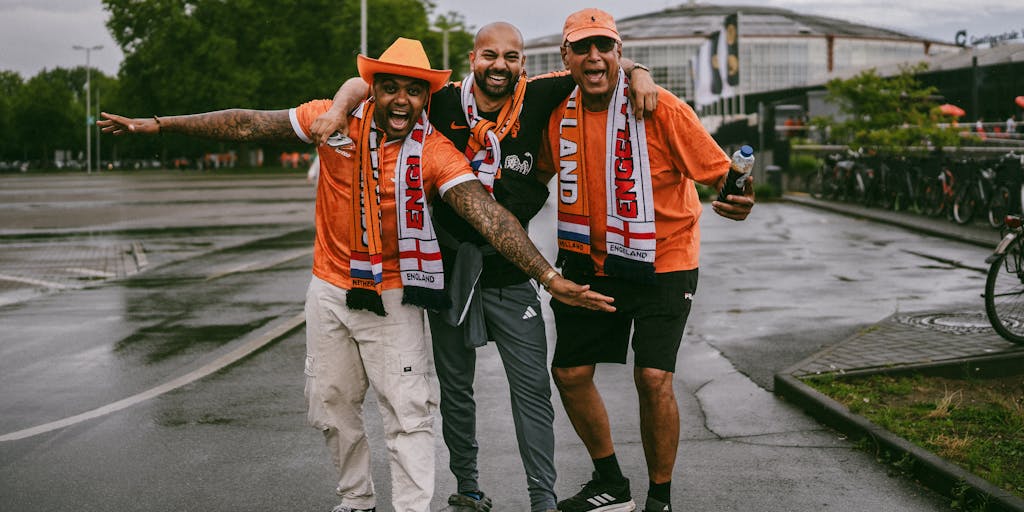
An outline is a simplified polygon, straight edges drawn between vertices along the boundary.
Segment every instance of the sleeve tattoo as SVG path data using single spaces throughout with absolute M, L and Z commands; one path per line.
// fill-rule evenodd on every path
M 291 124 L 287 110 L 268 111 L 264 110 L 231 109 L 199 114 L 161 117 L 161 129 L 164 131 L 217 140 L 267 142 L 294 141 L 297 137 Z
M 490 196 L 479 182 L 474 180 L 456 185 L 442 197 L 453 209 L 487 239 L 494 248 L 531 277 L 538 280 L 551 266 L 529 238 L 526 232 L 513 215 Z

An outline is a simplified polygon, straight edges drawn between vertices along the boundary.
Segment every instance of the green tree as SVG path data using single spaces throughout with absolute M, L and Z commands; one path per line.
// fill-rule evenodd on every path
M 52 161 L 53 151 L 57 149 L 85 150 L 85 124 L 84 109 L 76 99 L 74 72 L 58 68 L 50 71 L 44 70 L 26 82 L 14 98 L 13 105 L 13 122 L 16 128 L 17 140 L 25 158 L 39 161 L 44 166 L 49 166 Z
M 194 113 L 229 108 L 285 109 L 315 98 L 330 98 L 344 80 L 357 75 L 356 58 L 360 50 L 360 0 L 166 0 L 102 0 L 111 15 L 107 25 L 125 55 L 120 74 L 120 96 L 117 104 L 133 115 Z M 399 36 L 422 39 L 435 67 L 440 64 L 440 34 L 435 39 L 428 20 L 434 5 L 424 0 L 368 0 L 368 55 L 378 56 Z M 196 156 L 203 152 L 223 148 L 219 143 L 164 137 L 157 141 L 163 154 Z M 451 34 L 462 52 L 466 36 L 459 19 L 459 28 Z M 128 146 L 149 153 L 154 142 L 132 142 Z
M 24 81 L 18 73 L 11 71 L 0 71 L 0 160 L 13 160 L 21 158 L 21 147 L 14 118 L 15 99 L 21 95 L 24 85 Z
M 837 104 L 845 117 L 842 121 L 818 120 L 830 127 L 832 142 L 847 144 L 856 149 L 867 147 L 898 153 L 913 147 L 929 145 L 935 147 L 959 144 L 960 140 L 957 134 L 941 125 L 946 119 L 941 119 L 936 107 L 936 87 L 924 87 L 914 76 L 928 68 L 925 64 L 916 66 L 904 67 L 899 74 L 891 77 L 880 77 L 874 69 L 869 69 L 850 79 L 833 79 L 826 84 L 828 92 L 827 100 Z

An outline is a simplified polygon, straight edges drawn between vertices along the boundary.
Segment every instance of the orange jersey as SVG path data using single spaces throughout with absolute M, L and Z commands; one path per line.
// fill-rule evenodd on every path
M 645 130 L 649 155 L 655 212 L 656 247 L 655 258 L 655 272 L 662 273 L 698 268 L 699 246 L 699 219 L 702 209 L 693 181 L 714 187 L 729 170 L 730 159 L 704 128 L 691 107 L 664 89 L 659 87 L 658 105 L 651 118 L 645 118 Z M 591 255 L 597 269 L 603 268 L 606 252 L 606 181 L 604 171 L 605 164 L 607 111 L 593 112 L 583 109 L 581 125 L 586 153 L 583 157 L 590 219 Z M 559 126 L 565 111 L 567 99 L 553 112 L 548 125 L 548 140 L 542 149 L 541 162 L 548 169 L 559 169 L 558 160 L 551 157 L 558 154 L 560 145 Z
M 321 169 L 317 190 L 315 213 L 316 233 L 312 274 L 334 285 L 346 289 L 351 289 L 350 262 L 350 244 L 354 225 L 361 220 L 352 218 L 352 194 L 358 187 L 359 156 L 356 142 L 352 147 L 332 147 L 325 144 L 318 147 Z M 395 200 L 395 166 L 401 147 L 400 141 L 387 141 L 380 148 L 380 191 L 383 256 L 383 289 L 401 288 L 397 236 L 397 210 Z M 422 155 L 423 190 L 433 199 L 457 184 L 476 179 L 464 156 L 440 132 L 432 131 L 425 137 Z M 317 117 L 328 110 L 333 102 L 329 100 L 313 100 L 288 111 L 293 128 L 301 140 L 310 142 L 310 126 Z M 358 137 L 362 120 L 349 116 L 349 135 Z

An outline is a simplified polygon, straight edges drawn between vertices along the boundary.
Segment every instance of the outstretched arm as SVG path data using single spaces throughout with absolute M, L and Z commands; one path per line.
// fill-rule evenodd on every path
M 313 122 L 310 129 L 313 143 L 319 145 L 326 142 L 327 138 L 337 132 L 343 135 L 347 135 L 348 126 L 347 121 L 347 114 L 353 110 L 369 93 L 369 86 L 361 77 L 355 77 L 347 80 L 334 95 L 332 107 L 326 112 L 317 117 Z
M 614 311 L 611 298 L 590 290 L 588 285 L 582 286 L 564 278 L 548 263 L 529 238 L 526 232 L 512 214 L 495 201 L 485 190 L 479 181 L 473 180 L 454 186 L 444 194 L 443 199 L 461 216 L 488 240 L 495 249 L 529 275 L 547 288 L 553 297 L 567 304 L 605 311 Z
M 101 127 L 103 133 L 110 133 L 116 135 L 139 134 L 178 133 L 191 136 L 228 141 L 292 142 L 298 138 L 292 128 L 287 110 L 266 111 L 262 110 L 231 109 L 199 114 L 146 118 L 129 118 L 104 112 L 96 124 Z

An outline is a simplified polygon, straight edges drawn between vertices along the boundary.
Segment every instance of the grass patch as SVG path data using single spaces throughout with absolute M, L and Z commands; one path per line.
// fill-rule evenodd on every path
M 804 382 L 846 406 L 851 412 L 859 415 L 914 444 L 930 451 L 1005 490 L 1024 499 L 1024 375 L 992 379 L 954 379 L 918 376 L 898 377 L 877 375 L 867 377 L 849 378 L 836 377 L 809 379 Z

